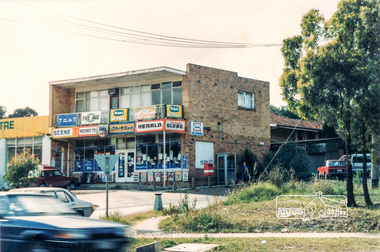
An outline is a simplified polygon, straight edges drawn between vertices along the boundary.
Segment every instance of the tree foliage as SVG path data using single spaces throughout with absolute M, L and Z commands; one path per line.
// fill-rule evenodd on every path
M 24 117 L 38 116 L 38 113 L 33 109 L 29 107 L 25 107 L 27 108 L 19 108 L 14 111 L 14 113 L 9 115 L 9 118 L 13 118 Z
M 6 108 L 4 106 L 0 106 L 0 119 L 5 118 Z
M 284 116 L 288 118 L 296 119 L 300 119 L 300 117 L 296 114 L 290 111 L 286 106 L 282 106 L 278 108 L 272 105 L 270 105 L 270 111 L 278 115 L 280 115 Z
M 284 174 L 285 178 L 290 176 L 290 171 L 294 169 L 294 175 L 296 179 L 301 180 L 309 180 L 312 175 L 310 171 L 310 160 L 306 153 L 304 149 L 299 148 L 295 143 L 289 143 L 284 145 L 277 154 L 270 167 L 270 169 L 274 169 L 277 167 L 281 167 L 282 171 Z M 273 159 L 273 155 L 268 155 L 267 162 Z
M 284 98 L 287 102 L 290 110 L 304 118 L 315 119 L 337 125 L 345 139 L 347 156 L 351 156 L 351 144 L 352 140 L 360 142 L 363 150 L 367 148 L 366 134 L 378 134 L 380 107 L 379 63 L 380 51 L 380 33 L 379 0 L 344 0 L 339 3 L 337 12 L 327 22 L 318 10 L 312 10 L 303 17 L 301 24 L 302 31 L 300 35 L 284 40 L 282 51 L 285 61 L 284 71 L 280 81 L 280 85 L 283 91 Z M 348 163 L 347 193 L 348 199 L 348 205 L 356 205 L 353 193 L 352 174 L 352 166 Z M 363 188 L 366 195 L 366 179 L 363 177 Z M 359 134 L 354 134 L 357 129 L 361 129 Z M 366 203 L 371 205 L 371 202 L 366 199 Z
M 8 168 L 3 177 L 3 179 L 8 186 L 8 187 L 12 188 L 25 187 L 29 186 L 32 182 L 29 177 L 30 173 L 37 169 L 38 164 L 40 163 L 39 159 L 29 152 L 30 151 L 25 150 L 25 151 L 19 154 L 12 158 L 8 165 Z

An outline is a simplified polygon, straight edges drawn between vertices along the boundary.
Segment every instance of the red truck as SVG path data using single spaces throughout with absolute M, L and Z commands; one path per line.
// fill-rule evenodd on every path
M 326 160 L 326 165 L 318 168 L 319 176 L 321 178 L 342 178 L 346 177 L 347 171 L 347 165 L 345 161 L 339 160 Z

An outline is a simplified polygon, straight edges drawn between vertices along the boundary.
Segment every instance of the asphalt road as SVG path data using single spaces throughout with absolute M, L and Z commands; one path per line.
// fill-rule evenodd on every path
M 184 198 L 186 194 L 185 192 L 159 191 L 148 191 L 126 190 L 108 190 L 108 213 L 110 214 L 117 211 L 121 214 L 131 214 L 146 211 L 153 210 L 156 197 L 156 194 L 161 193 L 161 200 L 164 208 L 169 206 L 169 204 L 176 205 L 178 206 Z M 202 208 L 214 203 L 216 201 L 222 201 L 225 195 L 223 192 L 227 189 L 204 189 L 188 193 L 187 194 L 190 204 L 195 203 L 196 208 Z M 90 218 L 98 218 L 106 214 L 106 190 L 74 190 L 73 193 L 80 199 L 88 201 L 98 206 Z

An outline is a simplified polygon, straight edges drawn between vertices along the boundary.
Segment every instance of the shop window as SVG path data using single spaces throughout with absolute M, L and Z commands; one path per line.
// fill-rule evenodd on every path
M 166 139 L 165 146 L 164 148 L 163 141 L 163 134 L 158 135 L 151 135 L 139 136 L 137 137 L 136 156 L 136 170 L 149 170 L 164 169 L 164 162 L 166 165 L 166 169 L 170 169 L 181 168 L 181 157 L 180 136 L 173 134 L 167 134 Z M 158 142 L 153 141 L 158 138 Z
M 95 160 L 95 155 L 101 155 L 106 154 L 115 155 L 115 146 L 110 144 L 112 140 L 105 138 L 105 139 L 95 140 L 90 139 L 76 140 L 75 143 L 74 153 L 75 157 L 75 161 L 74 168 L 75 172 L 95 172 L 101 170 L 98 166 Z

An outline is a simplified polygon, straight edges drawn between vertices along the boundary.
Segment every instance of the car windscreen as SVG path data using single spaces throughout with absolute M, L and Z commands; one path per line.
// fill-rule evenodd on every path
M 9 209 L 9 213 L 14 215 L 21 216 L 44 215 L 60 215 L 75 214 L 75 212 L 62 202 L 53 197 L 37 195 L 13 195 L 9 197 L 10 204 Z

